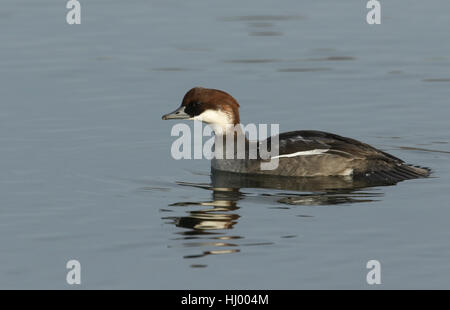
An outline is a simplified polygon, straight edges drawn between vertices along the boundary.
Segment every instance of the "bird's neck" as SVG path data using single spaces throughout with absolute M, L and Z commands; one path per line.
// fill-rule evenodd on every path
M 228 124 L 219 126 L 217 125 L 213 126 L 214 131 L 215 135 L 215 152 L 216 158 L 221 159 L 243 159 L 248 157 L 249 142 L 240 124 Z

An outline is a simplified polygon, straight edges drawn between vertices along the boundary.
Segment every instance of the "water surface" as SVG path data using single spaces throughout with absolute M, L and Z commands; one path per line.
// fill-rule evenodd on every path
M 450 178 L 450 53 L 448 1 L 409 1 L 407 7 L 399 1 L 382 3 L 382 26 L 368 26 L 365 21 L 366 7 L 361 1 L 287 1 L 275 5 L 269 0 L 249 0 L 208 4 L 203 1 L 82 1 L 82 25 L 70 26 L 65 23 L 65 4 L 55 0 L 38 1 L 6 0 L 0 7 L 0 198 L 0 288 L 72 288 L 66 284 L 66 261 L 78 258 L 82 267 L 82 288 L 220 289 L 233 288 L 277 289 L 284 288 L 370 288 L 366 283 L 366 261 L 377 258 L 382 264 L 382 288 L 450 288 L 450 241 L 448 189 Z M 279 123 L 281 131 L 312 129 L 330 131 L 364 141 L 414 164 L 433 168 L 433 178 L 407 181 L 393 186 L 334 191 L 251 187 L 215 187 L 211 180 L 208 160 L 174 161 L 170 155 L 172 123 L 160 121 L 161 115 L 177 107 L 186 91 L 196 85 L 227 90 L 241 103 L 241 120 L 245 123 Z

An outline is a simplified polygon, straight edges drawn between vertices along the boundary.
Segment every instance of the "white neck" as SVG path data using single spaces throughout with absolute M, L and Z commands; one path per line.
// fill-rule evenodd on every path
M 229 113 L 219 110 L 213 110 L 209 109 L 197 116 L 193 117 L 194 120 L 199 120 L 212 126 L 216 136 L 219 135 L 224 135 L 229 132 L 234 130 L 233 117 Z

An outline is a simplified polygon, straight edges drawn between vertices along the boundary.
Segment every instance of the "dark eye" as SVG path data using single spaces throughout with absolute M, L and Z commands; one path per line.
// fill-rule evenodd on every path
M 186 106 L 185 111 L 185 112 L 193 117 L 199 115 L 201 112 L 201 103 L 197 101 L 192 101 Z

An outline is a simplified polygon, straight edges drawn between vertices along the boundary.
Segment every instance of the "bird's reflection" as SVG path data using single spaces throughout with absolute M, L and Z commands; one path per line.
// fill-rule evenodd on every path
M 206 207 L 202 209 L 188 212 L 189 216 L 179 217 L 173 218 L 175 226 L 182 227 L 190 229 L 182 234 L 191 235 L 197 235 L 208 234 L 210 231 L 226 229 L 232 229 L 239 217 L 239 215 L 233 212 L 239 209 L 237 202 L 240 198 L 240 193 L 239 188 L 218 188 L 208 185 L 202 186 L 198 184 L 187 183 L 179 182 L 179 185 L 199 187 L 212 190 L 212 201 L 196 202 L 179 202 L 168 205 L 171 206 L 185 206 L 196 205 Z
M 231 242 L 235 239 L 240 239 L 240 236 L 225 235 L 222 231 L 232 229 L 240 217 L 235 211 L 239 209 L 236 202 L 242 197 L 239 188 L 219 188 L 211 185 L 180 182 L 178 184 L 184 186 L 190 186 L 212 190 L 212 201 L 189 202 L 179 202 L 168 205 L 171 206 L 202 206 L 200 210 L 187 211 L 188 216 L 172 217 L 167 217 L 164 219 L 170 219 L 172 223 L 178 227 L 186 228 L 177 234 L 182 235 L 181 239 L 185 240 L 184 247 L 208 247 L 219 248 L 214 250 L 203 251 L 199 254 L 189 255 L 185 255 L 184 258 L 197 258 L 209 255 L 226 254 L 239 252 L 238 244 Z
M 198 258 L 210 255 L 236 253 L 240 251 L 240 247 L 252 245 L 268 245 L 264 242 L 254 244 L 241 242 L 244 237 L 230 234 L 240 219 L 238 202 L 247 199 L 255 199 L 255 194 L 248 195 L 241 190 L 267 188 L 267 192 L 256 194 L 256 199 L 262 200 L 266 203 L 277 205 L 283 204 L 285 209 L 295 205 L 314 206 L 356 203 L 376 201 L 383 193 L 366 189 L 370 187 L 393 184 L 383 184 L 365 179 L 357 179 L 342 177 L 315 177 L 303 178 L 246 176 L 232 173 L 213 171 L 211 175 L 211 183 L 206 184 L 178 182 L 179 185 L 205 189 L 212 192 L 211 200 L 205 201 L 183 201 L 170 204 L 169 207 L 184 207 L 197 206 L 202 208 L 194 210 L 185 210 L 186 214 L 182 216 L 164 217 L 177 227 L 184 229 L 177 232 L 177 240 L 183 240 L 183 247 L 190 248 L 209 248 L 199 253 L 191 255 L 185 255 L 184 258 Z

